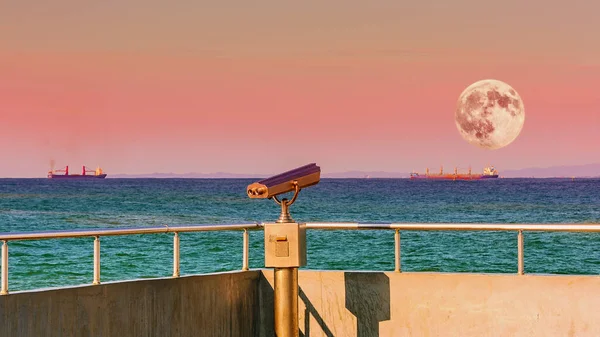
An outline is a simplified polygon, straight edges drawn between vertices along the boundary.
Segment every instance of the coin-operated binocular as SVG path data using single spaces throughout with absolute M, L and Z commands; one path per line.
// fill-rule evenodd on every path
M 265 267 L 298 267 L 306 265 L 306 235 L 305 226 L 294 222 L 289 213 L 289 207 L 295 202 L 301 189 L 315 185 L 320 181 L 320 167 L 313 163 L 274 176 L 249 185 L 246 192 L 250 198 L 263 198 L 274 199 L 281 207 L 281 213 L 279 219 L 274 223 L 264 225 L 265 243 Z M 278 195 L 293 191 L 295 192 L 291 200 L 283 199 L 279 200 Z
M 273 198 L 282 208 L 282 212 L 277 222 L 280 223 L 293 222 L 289 214 L 289 206 L 294 203 L 301 189 L 317 184 L 320 180 L 320 167 L 313 163 L 273 176 L 252 184 L 247 187 L 247 193 L 250 198 Z M 291 200 L 284 199 L 280 201 L 277 195 L 293 191 L 295 192 Z
M 281 213 L 279 219 L 274 223 L 264 223 L 265 267 L 274 269 L 274 314 L 275 332 L 277 336 L 299 336 L 298 319 L 298 267 L 306 266 L 306 225 L 294 222 L 289 213 L 289 207 L 295 202 L 301 189 L 315 185 L 320 182 L 320 167 L 312 163 L 251 184 L 247 188 L 247 193 L 250 198 L 265 198 L 272 199 L 281 206 Z M 294 195 L 291 200 L 284 198 L 279 201 L 278 195 L 293 191 Z

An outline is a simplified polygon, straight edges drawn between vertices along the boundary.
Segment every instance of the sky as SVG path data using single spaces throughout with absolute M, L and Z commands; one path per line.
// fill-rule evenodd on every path
M 122 1 L 110 0 L 94 2 L 22 0 L 0 4 L 0 177 L 45 177 L 53 159 L 57 168 L 70 165 L 72 172 L 82 165 L 102 167 L 108 174 L 215 172 L 269 174 L 316 162 L 325 173 L 356 170 L 402 172 L 448 167 L 481 169 L 490 163 L 501 170 L 599 162 L 600 82 L 600 2 L 577 0 L 562 2 L 506 0 L 501 3 L 462 0 L 448 1 L 305 1 L 293 3 L 270 1 Z M 523 99 L 526 117 L 522 132 L 513 143 L 499 150 L 484 150 L 463 141 L 453 119 L 459 94 L 472 83 L 489 77 L 509 83 Z

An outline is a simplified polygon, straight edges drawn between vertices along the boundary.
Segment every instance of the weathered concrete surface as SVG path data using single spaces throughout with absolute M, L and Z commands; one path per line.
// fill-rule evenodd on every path
M 299 325 L 302 335 L 309 336 L 473 336 L 600 336 L 600 276 L 536 276 L 464 274 L 356 272 L 330 271 L 326 272 L 310 271 L 300 271 Z M 265 306 L 272 295 L 273 271 L 264 269 L 260 294 L 262 303 L 261 324 L 270 323 L 268 318 L 272 313 L 272 307 Z M 260 336 L 272 336 L 272 330 L 267 326 L 260 326 Z
M 258 304 L 258 294 L 260 271 L 247 271 L 184 277 L 176 279 L 163 279 L 143 280 L 31 292 L 15 293 L 0 297 L 0 337 L 79 336 L 107 337 L 120 336 L 236 336 L 254 336 L 258 330 L 259 315 Z
M 600 276 L 535 276 L 462 274 L 313 271 L 301 270 L 299 274 L 300 330 L 304 336 L 580 336 L 600 336 Z M 33 336 L 273 336 L 273 270 L 213 274 L 169 279 L 143 280 L 12 294 L 0 297 L 0 337 Z

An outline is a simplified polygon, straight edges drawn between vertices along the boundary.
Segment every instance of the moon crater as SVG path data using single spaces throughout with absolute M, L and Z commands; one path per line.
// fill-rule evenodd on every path
M 489 79 L 476 82 L 465 89 L 459 97 L 455 114 L 455 123 L 463 139 L 472 144 L 485 149 L 497 149 L 507 146 L 515 140 L 522 130 L 525 118 L 524 106 L 521 97 L 511 86 L 501 81 Z

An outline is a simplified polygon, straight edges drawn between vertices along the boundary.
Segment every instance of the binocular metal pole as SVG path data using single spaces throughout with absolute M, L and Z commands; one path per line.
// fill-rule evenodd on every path
M 274 313 L 275 335 L 278 337 L 295 337 L 299 336 L 298 317 L 298 268 L 275 268 L 274 273 Z
M 298 267 L 276 267 L 274 270 L 274 322 L 275 336 L 280 337 L 299 337 L 298 311 Z M 275 201 L 281 206 L 281 213 L 279 218 L 275 223 L 294 223 L 289 213 L 289 206 L 296 200 L 299 190 L 297 189 L 292 200 L 283 199 L 280 201 L 274 196 Z
M 306 244 L 306 225 L 294 222 L 289 213 L 289 207 L 295 202 L 301 189 L 315 185 L 320 182 L 320 167 L 313 163 L 271 177 L 248 185 L 245 192 L 250 198 L 267 199 L 273 199 L 281 208 L 280 218 L 274 223 L 264 223 L 265 258 L 265 268 L 274 268 L 274 330 L 276 337 L 299 337 L 298 306 L 298 268 L 306 265 L 307 261 Z M 280 201 L 277 196 L 293 191 L 295 196 L 290 200 L 284 199 Z

